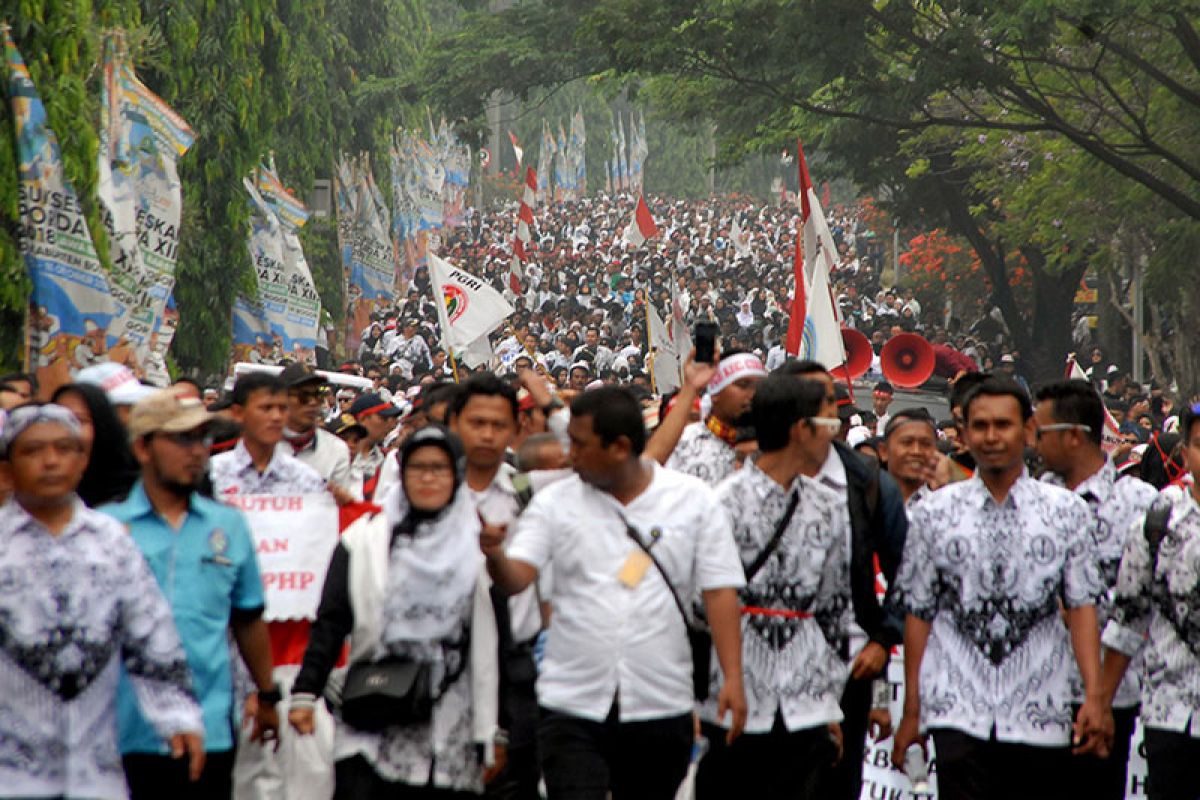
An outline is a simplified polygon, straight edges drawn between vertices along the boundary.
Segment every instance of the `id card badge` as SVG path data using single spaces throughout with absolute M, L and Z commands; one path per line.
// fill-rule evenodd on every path
M 653 562 L 649 555 L 640 548 L 631 552 L 622 566 L 618 574 L 618 580 L 628 588 L 633 589 L 641 582 Z

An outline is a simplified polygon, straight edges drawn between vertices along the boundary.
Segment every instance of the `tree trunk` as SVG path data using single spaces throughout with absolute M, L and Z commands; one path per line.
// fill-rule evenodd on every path
M 1040 249 L 1027 246 L 1020 249 L 1033 276 L 1033 308 L 1030 328 L 1032 332 L 1029 352 L 1021 352 L 1029 373 L 1028 378 L 1031 384 L 1042 384 L 1061 379 L 1065 373 L 1066 354 L 1073 351 L 1071 310 L 1074 306 L 1074 297 L 1087 266 L 1081 259 L 1073 265 L 1053 273 L 1047 271 L 1045 257 Z

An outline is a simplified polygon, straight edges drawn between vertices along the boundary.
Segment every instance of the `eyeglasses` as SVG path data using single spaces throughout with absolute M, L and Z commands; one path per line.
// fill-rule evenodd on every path
M 405 465 L 404 472 L 417 477 L 425 478 L 429 477 L 438 478 L 452 477 L 454 471 L 452 466 L 448 464 L 438 463 L 415 463 L 411 462 Z
M 843 422 L 838 418 L 822 417 L 810 417 L 806 420 L 815 426 L 822 427 L 834 432 L 840 431 Z
M 322 393 L 321 390 L 315 389 L 309 390 L 295 390 L 290 393 L 291 397 L 301 404 L 306 404 L 320 401 Z
M 1070 423 L 1057 423 L 1038 427 L 1036 433 L 1039 440 L 1041 439 L 1044 433 L 1059 431 L 1078 430 L 1087 433 L 1092 433 L 1091 427 L 1087 425 Z
M 206 448 L 210 448 L 213 444 L 214 438 L 211 433 L 203 429 L 195 429 L 190 431 L 174 432 L 164 432 L 159 434 L 174 444 L 181 447 L 186 448 L 201 444 Z

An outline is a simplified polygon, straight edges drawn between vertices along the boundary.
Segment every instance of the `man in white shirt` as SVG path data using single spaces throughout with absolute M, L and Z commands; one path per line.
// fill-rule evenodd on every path
M 1090 529 L 1098 551 L 1100 571 L 1106 590 L 1096 609 L 1101 631 L 1112 617 L 1119 565 L 1128 540 L 1141 532 L 1133 529 L 1158 494 L 1152 486 L 1134 477 L 1118 478 L 1116 467 L 1101 448 L 1101 437 L 1106 416 L 1099 395 L 1088 381 L 1068 380 L 1045 385 L 1038 391 L 1035 412 L 1038 452 L 1049 471 L 1042 480 L 1069 489 L 1085 500 L 1092 517 Z M 1103 759 L 1077 757 L 1072 760 L 1072 785 L 1082 796 L 1098 798 L 1125 798 L 1127 765 L 1140 699 L 1139 677 L 1143 671 L 1141 659 L 1120 684 L 1112 701 L 1115 729 L 1110 755 Z M 1071 680 L 1072 704 L 1077 707 L 1085 700 L 1082 684 L 1076 674 Z
M 75 492 L 87 464 L 79 422 L 65 407 L 32 403 L 10 411 L 0 438 L 0 480 L 13 489 L 12 499 L 0 507 L 0 582 L 4 587 L 0 594 L 0 792 L 7 797 L 85 797 L 105 800 L 128 797 L 117 741 L 117 683 L 123 668 L 145 716 L 176 758 L 188 755 L 190 780 L 199 780 L 204 767 L 203 719 L 192 693 L 191 676 L 169 606 L 136 544 L 121 523 L 84 505 Z
M 485 525 L 480 542 L 496 585 L 509 594 L 523 591 L 547 568 L 553 567 L 553 584 L 549 598 L 555 612 L 536 689 L 542 713 L 539 725 L 539 752 L 550 797 L 602 800 L 611 792 L 612 800 L 671 800 L 686 771 L 693 740 L 692 655 L 681 610 L 701 591 L 721 668 L 726 678 L 718 698 L 718 720 L 733 712 L 728 740 L 738 737 L 745 721 L 737 590 L 745 583 L 726 514 L 704 483 L 640 458 L 646 438 L 640 405 L 625 389 L 602 387 L 582 394 L 572 405 L 569 429 L 575 474 L 540 491 L 518 521 L 516 533 L 505 551 L 505 529 Z
M 839 426 L 835 401 L 826 401 L 824 385 L 787 375 L 771 375 L 759 384 L 752 406 L 760 455 L 718 485 L 717 496 L 724 507 L 737 510 L 732 530 L 748 584 L 741 590 L 743 655 L 748 713 L 746 734 L 726 747 L 725 732 L 713 717 L 717 708 L 711 700 L 699 711 L 711 749 L 698 767 L 697 800 L 749 797 L 771 800 L 827 798 L 821 787 L 825 773 L 840 757 L 842 711 L 838 703 L 850 671 L 847 649 L 852 613 L 849 573 L 850 531 L 844 496 L 815 481 Z
M 910 530 L 896 584 L 901 604 L 907 612 L 905 631 L 905 711 L 895 736 L 893 764 L 903 765 L 908 747 L 921 741 L 921 730 L 931 733 L 936 748 L 939 800 L 1073 797 L 1069 766 L 1072 743 L 1077 754 L 1108 751 L 1099 669 L 1099 632 L 1095 606 L 1104 591 L 1087 503 L 1069 491 L 1031 479 L 1024 467 L 1024 449 L 1036 432 L 1029 396 L 1011 381 L 991 377 L 971 390 L 963 403 L 966 440 L 978 466 L 974 476 L 937 491 L 912 510 Z M 1070 682 L 1072 660 L 1078 663 L 1085 690 L 1085 702 L 1072 722 Z
M 361 500 L 361 484 L 357 485 L 351 478 L 351 457 L 349 448 L 342 439 L 320 427 L 322 390 L 327 386 L 324 378 L 307 365 L 293 362 L 280 373 L 280 379 L 287 389 L 288 399 L 288 414 L 280 446 L 286 455 L 290 455 L 317 471 L 341 504 Z

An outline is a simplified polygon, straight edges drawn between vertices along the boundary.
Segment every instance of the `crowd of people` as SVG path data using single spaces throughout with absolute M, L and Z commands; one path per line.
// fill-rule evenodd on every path
M 674 798 L 684 782 L 697 798 L 860 798 L 867 740 L 894 736 L 893 763 L 919 785 L 935 753 L 938 798 L 1125 797 L 1127 756 L 1140 719 L 1152 799 L 1200 797 L 1193 757 L 1200 755 L 1200 507 L 1200 406 L 1175 409 L 1156 387 L 1137 387 L 1092 354 L 1092 379 L 1028 387 L 1012 360 L 951 376 L 942 420 L 920 407 L 898 407 L 890 384 L 845 386 L 823 364 L 778 354 L 787 312 L 788 216 L 730 201 L 673 204 L 664 216 L 664 247 L 653 254 L 610 245 L 629 210 L 623 201 L 593 200 L 540 212 L 538 256 L 491 362 L 474 370 L 448 363 L 434 333 L 427 281 L 363 332 L 360 351 L 329 373 L 298 363 L 241 373 L 223 389 L 182 380 L 166 390 L 143 386 L 119 365 L 95 365 L 43 402 L 32 376 L 0 376 L 0 491 L 0 787 L 23 797 L 248 798 Z M 834 216 L 846 319 L 876 334 L 902 329 L 1005 355 L 1003 332 L 967 339 L 907 295 L 884 291 L 856 220 Z M 645 370 L 644 302 L 722 327 L 712 363 L 687 362 L 677 392 L 662 396 Z M 505 275 L 504 224 L 482 216 L 445 246 L 466 268 L 500 283 Z M 904 713 L 891 719 L 886 667 L 903 644 Z M 1112 424 L 1124 439 L 1107 453 L 1103 434 Z M 729 240 L 735 211 L 750 242 Z

